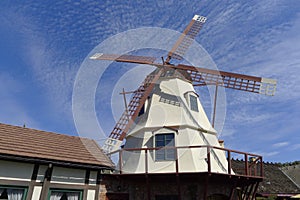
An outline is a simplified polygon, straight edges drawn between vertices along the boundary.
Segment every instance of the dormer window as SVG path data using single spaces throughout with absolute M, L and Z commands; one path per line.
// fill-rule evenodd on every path
M 138 116 L 139 116 L 143 115 L 146 111 L 148 104 L 148 100 L 149 102 L 150 97 L 148 97 L 142 107 L 138 114 Z
M 188 106 L 190 110 L 197 112 L 199 112 L 198 103 L 198 94 L 193 91 L 189 91 L 185 93 L 184 92 L 184 96 L 187 103 L 187 107 Z
M 198 108 L 197 97 L 193 95 L 189 95 L 190 103 L 190 109 L 197 112 L 199 111 Z

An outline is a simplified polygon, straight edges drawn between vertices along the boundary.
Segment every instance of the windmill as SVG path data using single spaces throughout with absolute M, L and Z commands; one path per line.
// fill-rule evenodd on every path
M 124 189 L 120 186 L 110 190 L 111 194 L 128 193 L 135 199 L 247 199 L 254 198 L 259 184 L 263 179 L 263 172 L 262 157 L 258 155 L 224 148 L 219 141 L 214 127 L 217 93 L 218 86 L 231 89 L 273 96 L 276 88 L 276 81 L 271 79 L 203 68 L 181 64 L 173 64 L 173 60 L 182 60 L 185 53 L 206 21 L 206 17 L 195 15 L 170 51 L 161 63 L 156 62 L 156 57 L 129 55 L 121 55 L 97 53 L 89 58 L 96 60 L 109 60 L 117 62 L 142 64 L 156 66 L 155 70 L 146 76 L 142 84 L 133 92 L 132 97 L 127 106 L 125 97 L 125 110 L 116 124 L 103 146 L 103 151 L 109 156 L 118 153 L 118 164 L 113 175 L 117 185 L 123 181 Z M 194 87 L 199 87 L 212 84 L 216 87 L 213 117 L 212 123 L 208 120 Z M 244 159 L 241 170 L 232 170 L 232 154 L 240 154 Z M 125 139 L 125 144 L 120 148 Z M 219 194 L 224 195 L 220 198 Z
M 155 63 L 156 58 L 154 57 L 129 55 L 121 55 L 97 53 L 90 57 L 90 59 L 99 60 L 110 60 L 120 62 L 143 64 L 154 66 L 158 68 L 148 75 L 138 89 L 134 92 L 131 100 L 110 134 L 105 143 L 102 149 L 108 154 L 119 149 L 123 141 L 134 124 L 139 115 L 145 108 L 145 104 L 149 99 L 156 85 L 162 77 L 168 76 L 174 78 L 181 76 L 181 79 L 190 82 L 195 86 L 216 85 L 216 95 L 218 86 L 227 88 L 273 96 L 276 88 L 276 81 L 271 79 L 264 78 L 240 74 L 203 68 L 181 64 L 173 65 L 171 61 L 174 59 L 178 60 L 182 60 L 185 53 L 206 21 L 206 17 L 195 15 L 177 41 L 170 51 L 165 60 L 162 56 L 162 63 Z M 215 112 L 216 105 L 214 106 L 214 114 Z M 212 122 L 214 125 L 214 117 Z

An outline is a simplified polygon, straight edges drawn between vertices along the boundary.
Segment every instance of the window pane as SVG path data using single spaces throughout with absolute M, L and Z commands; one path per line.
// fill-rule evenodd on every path
M 170 141 L 174 139 L 174 134 L 166 134 L 165 137 L 167 141 Z
M 7 189 L 8 200 L 22 200 L 24 191 L 23 189 Z
M 50 200 L 80 200 L 81 194 L 81 192 L 79 191 L 57 190 L 53 190 L 51 191 Z
M 52 191 L 51 193 L 50 200 L 60 200 L 62 197 L 64 193 L 62 192 L 56 191 Z
M 175 158 L 175 149 L 171 149 L 165 148 L 163 147 L 173 147 L 175 146 L 174 137 L 174 133 L 168 133 L 164 134 L 159 134 L 155 135 L 155 147 L 159 147 L 162 149 L 156 150 L 155 154 L 156 156 L 156 161 L 169 160 L 174 160 Z
M 161 147 L 165 146 L 165 145 L 164 141 L 156 141 L 156 147 Z
M 156 150 L 156 160 L 161 161 L 161 160 L 165 160 L 165 151 L 163 150 Z
M 190 95 L 190 104 L 191 110 L 198 112 L 198 110 L 197 97 Z
M 170 149 L 166 150 L 166 160 L 175 160 L 175 150 L 173 149 Z
M 156 141 L 163 141 L 164 139 L 164 134 L 160 134 L 155 136 Z
M 79 200 L 80 194 L 79 192 L 70 192 L 66 193 L 67 195 L 67 199 L 70 200 Z
M 16 200 L 20 200 L 24 199 L 25 188 L 20 188 L 11 186 L 5 187 L 1 187 L 0 185 L 0 199 Z

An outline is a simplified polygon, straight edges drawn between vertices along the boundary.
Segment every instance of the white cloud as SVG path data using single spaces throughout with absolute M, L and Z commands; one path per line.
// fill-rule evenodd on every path
M 280 153 L 277 151 L 273 151 L 271 152 L 262 152 L 261 155 L 263 155 L 265 157 L 271 157 L 276 155 Z
M 261 151 L 254 153 L 260 155 L 262 155 L 263 156 L 265 160 L 269 160 L 271 156 L 272 157 L 277 155 L 281 152 L 277 151 L 269 151 L 267 152 Z
M 280 143 L 276 143 L 272 145 L 272 146 L 276 148 L 283 147 L 289 145 L 289 142 L 278 142 Z

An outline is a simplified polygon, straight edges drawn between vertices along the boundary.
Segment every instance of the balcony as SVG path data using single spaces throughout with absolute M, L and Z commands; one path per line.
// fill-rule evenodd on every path
M 120 175 L 140 175 L 144 174 L 148 175 L 163 174 L 174 174 L 178 175 L 185 174 L 216 174 L 250 178 L 249 177 L 261 179 L 263 178 L 263 163 L 262 156 L 254 154 L 213 146 L 203 145 L 199 146 L 164 147 L 163 150 L 173 152 L 171 159 L 165 160 L 157 160 L 155 157 L 157 152 L 163 149 L 157 148 L 139 148 L 123 149 L 110 153 L 109 155 L 116 164 L 115 174 Z

